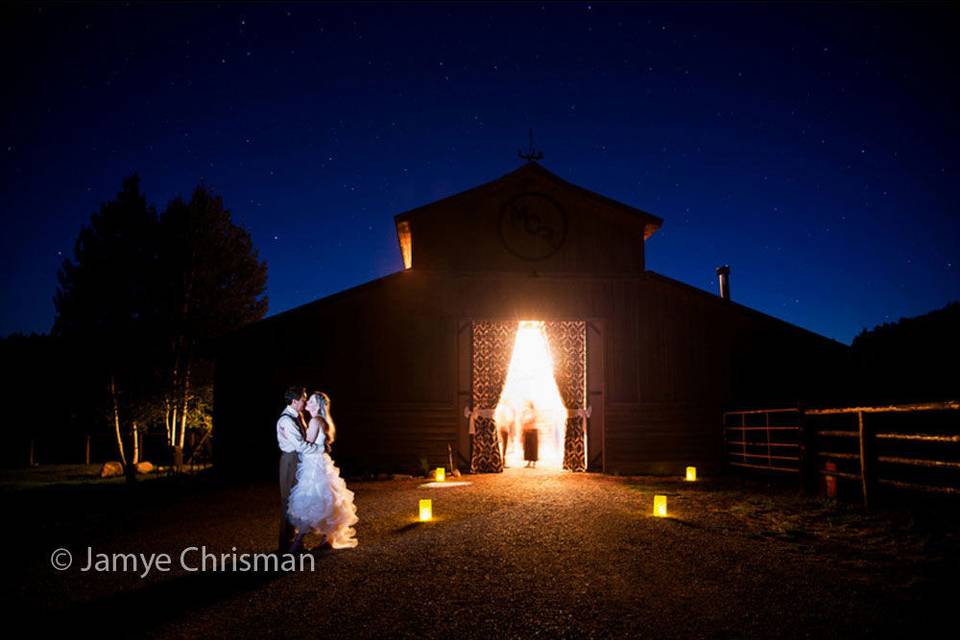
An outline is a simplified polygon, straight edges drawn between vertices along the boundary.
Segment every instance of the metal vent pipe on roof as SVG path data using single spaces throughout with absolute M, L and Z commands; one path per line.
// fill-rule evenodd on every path
M 727 265 L 723 265 L 716 268 L 716 273 L 719 279 L 720 297 L 726 300 L 730 300 L 730 285 L 729 281 L 730 267 Z

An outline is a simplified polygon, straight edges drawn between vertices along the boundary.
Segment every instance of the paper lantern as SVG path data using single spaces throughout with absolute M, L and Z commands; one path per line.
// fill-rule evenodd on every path
M 445 469 L 441 467 L 435 469 L 434 476 L 435 481 L 440 482 L 445 482 Z
M 696 481 L 697 477 L 696 476 L 696 467 L 688 466 L 686 469 L 686 480 L 691 482 Z
M 432 521 L 432 500 L 428 499 L 421 499 L 419 502 L 419 520 L 423 522 Z
M 654 495 L 654 507 L 653 512 L 654 516 L 659 517 L 667 517 L 667 497 L 664 495 Z

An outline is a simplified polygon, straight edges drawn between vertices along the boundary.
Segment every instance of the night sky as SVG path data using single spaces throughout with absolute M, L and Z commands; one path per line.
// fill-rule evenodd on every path
M 532 126 L 547 169 L 574 183 L 663 217 L 664 225 L 647 244 L 647 268 L 716 294 L 716 265 L 731 264 L 731 296 L 742 304 L 847 343 L 863 328 L 934 310 L 960 297 L 960 226 L 958 204 L 958 40 L 952 32 L 960 15 L 947 5 L 536 4 L 448 5 L 36 5 L 3 9 L 2 167 L 3 213 L 0 334 L 50 331 L 57 269 L 92 212 L 118 192 L 123 177 L 137 171 L 149 201 L 159 207 L 203 181 L 219 193 L 268 263 L 271 314 L 402 269 L 392 216 L 498 177 L 520 166 L 517 153 Z

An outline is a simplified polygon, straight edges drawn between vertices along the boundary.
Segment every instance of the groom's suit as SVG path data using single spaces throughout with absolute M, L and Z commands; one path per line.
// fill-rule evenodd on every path
M 295 536 L 295 528 L 288 518 L 287 511 L 290 492 L 295 484 L 299 453 L 318 450 L 318 444 L 306 442 L 304 438 L 304 428 L 301 416 L 292 408 L 287 406 L 277 421 L 277 433 L 278 445 L 281 451 L 279 466 L 279 477 L 281 501 L 280 529 L 279 534 L 278 553 L 286 553 Z

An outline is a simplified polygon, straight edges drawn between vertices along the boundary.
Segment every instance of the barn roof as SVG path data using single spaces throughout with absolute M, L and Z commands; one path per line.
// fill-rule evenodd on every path
M 646 270 L 637 278 L 644 281 L 661 283 L 677 291 L 682 291 L 693 297 L 706 301 L 719 313 L 736 313 L 764 320 L 789 331 L 819 339 L 842 350 L 850 351 L 850 345 L 753 308 L 719 296 L 692 285 L 651 270 Z M 343 301 L 366 295 L 386 287 L 396 286 L 401 279 L 410 277 L 407 271 L 398 271 L 340 291 L 249 324 L 245 328 L 260 328 L 294 317 L 332 306 Z M 436 274 L 428 274 L 420 277 L 444 277 Z M 543 274 L 539 279 L 550 279 L 549 274 Z
M 535 162 L 527 162 L 522 166 L 494 180 L 394 216 L 399 229 L 401 224 L 419 216 L 444 215 L 459 209 L 456 200 L 467 197 L 483 199 L 489 194 L 494 201 L 499 192 L 508 191 L 520 184 L 548 181 L 562 190 L 567 190 L 596 203 L 607 215 L 621 216 L 627 227 L 642 230 L 645 240 L 663 224 L 661 218 L 565 181 Z M 635 276 L 650 283 L 660 283 L 678 292 L 685 292 L 693 297 L 708 300 L 719 313 L 735 313 L 761 318 L 800 333 L 826 340 L 844 348 L 850 346 L 760 311 L 720 297 L 696 287 L 645 268 Z M 314 311 L 379 290 L 390 289 L 399 285 L 401 280 L 408 277 L 407 271 L 398 271 L 269 317 L 250 326 L 261 327 Z M 548 279 L 551 273 L 541 273 L 538 277 Z
M 707 301 L 719 310 L 728 310 L 769 321 L 788 330 L 826 341 L 842 349 L 849 350 L 851 346 L 835 339 L 805 328 L 764 312 L 729 299 L 725 299 L 715 294 L 690 284 L 648 269 L 644 273 L 644 277 L 648 280 L 662 283 L 679 291 L 684 291 L 693 296 Z
M 398 226 L 398 236 L 400 224 L 422 215 L 428 215 L 436 210 L 448 210 L 451 203 L 460 198 L 480 195 L 484 192 L 495 192 L 516 183 L 537 179 L 547 180 L 560 188 L 575 192 L 589 200 L 593 200 L 604 210 L 612 214 L 621 216 L 624 221 L 642 228 L 644 240 L 650 237 L 664 222 L 661 218 L 640 209 L 607 197 L 564 180 L 534 161 L 529 161 L 517 169 L 489 182 L 396 215 L 395 222 Z

